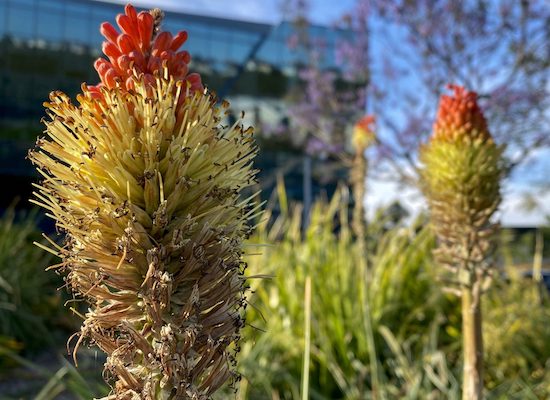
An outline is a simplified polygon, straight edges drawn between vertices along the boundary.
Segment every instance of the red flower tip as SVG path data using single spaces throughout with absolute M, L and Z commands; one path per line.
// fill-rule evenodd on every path
M 138 74 L 143 74 L 143 79 L 154 84 L 154 77 L 156 73 L 161 73 L 165 67 L 173 79 L 187 81 L 191 91 L 202 91 L 203 88 L 199 74 L 188 74 L 188 65 L 191 59 L 188 51 L 178 51 L 187 39 L 188 35 L 185 31 L 180 32 L 173 37 L 170 32 L 161 32 L 154 39 L 154 17 L 148 12 L 142 11 L 138 13 L 132 5 L 128 4 L 125 8 L 125 14 L 119 14 L 116 19 L 121 32 L 120 34 L 108 21 L 101 24 L 100 31 L 106 40 L 103 44 L 102 49 L 108 60 L 100 58 L 94 64 L 103 85 L 109 88 L 113 88 L 119 83 L 129 90 L 133 88 L 134 69 Z M 90 88 L 94 94 L 99 93 L 99 89 Z
M 470 91 L 459 85 L 450 84 L 446 87 L 454 93 L 451 95 L 441 95 L 439 107 L 434 125 L 434 129 L 433 140 L 455 140 L 462 137 L 468 137 L 473 139 L 478 138 L 485 140 L 491 139 L 486 120 L 477 102 L 478 96 L 476 92 Z
M 375 138 L 374 128 L 375 120 L 375 115 L 366 115 L 360 119 L 355 125 L 353 131 L 352 143 L 356 150 L 362 151 L 369 146 L 370 146 Z
M 363 116 L 356 124 L 355 127 L 361 129 L 366 132 L 370 132 L 374 131 L 374 126 L 376 119 L 374 115 L 365 115 L 367 116 Z

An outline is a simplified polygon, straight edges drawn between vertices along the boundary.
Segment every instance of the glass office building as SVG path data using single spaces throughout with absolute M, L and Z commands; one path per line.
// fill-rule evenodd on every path
M 33 168 L 25 161 L 22 153 L 42 130 L 38 120 L 45 114 L 42 105 L 51 90 L 59 89 L 73 97 L 80 89 L 80 82 L 97 83 L 97 75 L 92 66 L 94 60 L 101 55 L 102 37 L 99 32 L 99 26 L 104 20 L 114 24 L 115 15 L 123 11 L 123 5 L 91 0 L 0 0 L 0 176 L 30 176 Z M 302 53 L 290 50 L 287 44 L 292 34 L 292 24 L 285 22 L 274 25 L 255 23 L 181 13 L 167 12 L 162 29 L 174 32 L 186 30 L 190 36 L 184 47 L 192 56 L 191 70 L 201 73 L 206 85 L 231 102 L 236 115 L 243 109 L 247 112 L 248 122 L 258 126 L 280 119 L 285 108 L 282 99 L 290 85 L 296 84 L 296 67 L 306 61 Z M 325 43 L 326 55 L 323 59 L 323 68 L 334 68 L 334 49 L 340 36 L 347 33 L 324 27 L 312 26 L 307 34 Z M 278 161 L 270 160 L 275 166 Z
M 0 84 L 0 116 L 4 118 L 14 116 L 32 115 L 34 108 L 38 108 L 51 89 L 60 88 L 72 92 L 79 89 L 73 85 L 79 80 L 94 83 L 97 79 L 89 61 L 99 56 L 103 39 L 99 32 L 99 25 L 104 21 L 114 22 L 114 16 L 122 10 L 122 5 L 90 0 L 1 0 L 0 5 L 0 32 L 1 42 L 0 66 L 2 77 Z M 185 30 L 189 32 L 189 40 L 183 47 L 190 52 L 194 60 L 194 68 L 205 75 L 204 82 L 224 96 L 236 96 L 244 94 L 254 97 L 276 98 L 281 96 L 288 78 L 293 76 L 295 66 L 304 61 L 301 53 L 290 50 L 287 43 L 292 32 L 292 25 L 285 22 L 275 25 L 255 23 L 179 13 L 167 12 L 164 22 L 164 29 L 174 32 Z M 339 33 L 328 28 L 312 26 L 309 35 L 325 42 L 327 55 L 324 59 L 324 67 L 334 67 L 334 49 Z M 258 78 L 266 74 L 276 81 L 273 85 L 258 83 Z

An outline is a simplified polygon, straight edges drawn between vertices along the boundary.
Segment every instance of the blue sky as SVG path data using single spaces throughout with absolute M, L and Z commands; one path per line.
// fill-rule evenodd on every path
M 158 0 L 154 1 L 148 0 L 132 0 L 132 4 L 142 7 L 157 7 L 168 10 L 216 16 L 232 19 L 238 19 L 250 21 L 274 23 L 280 21 L 282 17 L 282 5 L 285 0 Z M 331 23 L 335 17 L 343 14 L 352 8 L 354 0 L 340 0 L 336 1 L 320 0 L 311 2 L 311 17 L 314 22 L 324 24 Z M 115 3 L 126 4 L 127 0 L 106 0 Z

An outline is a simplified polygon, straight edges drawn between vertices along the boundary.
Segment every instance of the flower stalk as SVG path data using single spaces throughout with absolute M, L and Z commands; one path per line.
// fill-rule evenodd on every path
M 463 400 L 477 400 L 483 397 L 483 352 L 481 299 L 483 292 L 489 285 L 493 269 L 492 257 L 494 248 L 493 236 L 498 226 L 490 220 L 500 204 L 500 182 L 504 171 L 502 153 L 504 148 L 495 144 L 489 132 L 486 121 L 477 103 L 477 94 L 452 84 L 453 96 L 442 95 L 432 137 L 428 143 L 421 148 L 420 156 L 423 167 L 421 171 L 422 188 L 429 202 L 432 226 L 439 241 L 435 253 L 440 264 L 452 273 L 445 289 L 461 297 L 464 363 L 463 380 Z
M 242 259 L 242 242 L 250 233 L 249 221 L 258 210 L 250 198 L 242 199 L 240 193 L 256 181 L 252 162 L 256 152 L 251 128 L 245 130 L 239 121 L 229 128 L 220 125 L 222 114 L 229 105 L 216 106 L 216 99 L 203 87 L 198 74 L 188 74 L 189 53 L 176 51 L 188 37 L 184 31 L 173 37 L 167 32 L 154 33 L 154 16 L 127 6 L 125 14 L 117 16 L 120 34 L 108 23 L 101 26 L 107 40 L 104 49 L 109 59 L 95 62 L 102 82 L 96 87 L 83 86 L 76 105 L 62 92 L 53 92 L 46 106 L 46 137 L 40 139 L 29 157 L 43 176 L 32 201 L 46 209 L 66 238 L 64 246 L 54 249 L 63 260 L 57 267 L 67 273 L 67 283 L 76 295 L 88 301 L 89 305 L 73 355 L 85 339 L 108 354 L 104 372 L 113 381 L 111 399 L 208 399 L 231 377 L 235 378 L 235 355 L 244 321 L 246 281 Z
M 360 119 L 355 125 L 353 131 L 352 144 L 355 152 L 350 173 L 350 178 L 354 202 L 352 218 L 352 228 L 358 242 L 361 259 L 366 262 L 367 253 L 366 236 L 366 213 L 364 204 L 366 192 L 366 182 L 368 171 L 368 162 L 365 151 L 374 141 L 375 135 L 373 126 L 376 119 L 371 115 L 367 115 Z

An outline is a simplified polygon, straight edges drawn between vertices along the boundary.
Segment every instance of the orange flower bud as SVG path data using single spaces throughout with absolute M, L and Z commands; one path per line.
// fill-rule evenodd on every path
M 133 88 L 131 77 L 135 74 L 154 77 L 156 73 L 161 73 L 165 63 L 169 75 L 175 80 L 185 80 L 190 87 L 190 92 L 204 91 L 199 74 L 188 75 L 190 58 L 188 53 L 177 52 L 187 39 L 187 34 L 184 30 L 173 36 L 168 32 L 161 32 L 154 38 L 154 17 L 148 12 L 143 11 L 138 14 L 133 6 L 127 5 L 125 9 L 125 14 L 119 14 L 116 19 L 118 25 L 122 33 L 120 33 L 108 22 L 101 23 L 100 32 L 107 39 L 103 44 L 103 52 L 110 59 L 103 62 L 96 62 L 95 67 L 99 74 L 101 83 L 89 89 L 101 98 L 101 85 L 111 89 L 119 82 L 129 90 Z M 154 79 L 148 78 L 154 85 Z
M 352 142 L 355 149 L 358 150 L 365 149 L 371 144 L 375 137 L 374 128 L 375 120 L 375 116 L 371 115 L 366 115 L 359 120 L 354 126 Z
M 437 114 L 432 140 L 439 140 L 454 141 L 462 137 L 471 139 L 492 140 L 485 118 L 477 102 L 478 96 L 476 92 L 469 91 L 461 86 L 450 84 L 447 88 L 453 91 L 453 95 L 442 95 L 440 101 L 439 108 Z

